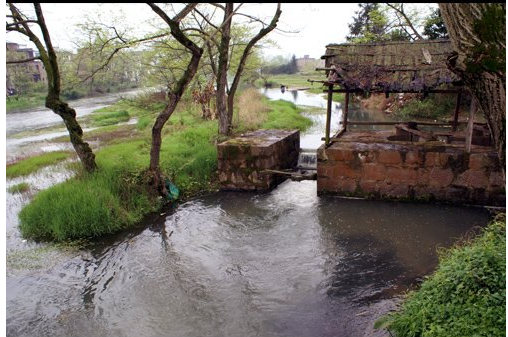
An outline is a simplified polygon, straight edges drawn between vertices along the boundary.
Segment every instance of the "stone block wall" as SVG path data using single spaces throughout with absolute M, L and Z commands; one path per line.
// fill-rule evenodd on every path
M 281 170 L 294 168 L 297 164 L 300 147 L 300 136 L 298 130 L 257 130 L 219 144 L 218 145 L 218 166 L 220 189 L 227 190 L 268 191 L 272 189 L 285 179 L 280 175 L 267 173 L 263 173 L 264 170 Z
M 459 146 L 441 145 L 437 142 L 429 143 L 407 143 L 403 144 L 343 142 L 338 142 L 327 148 L 321 146 L 318 150 L 317 177 L 317 190 L 319 195 L 330 194 L 365 197 L 376 199 L 394 199 L 439 201 L 468 204 L 505 206 L 505 182 L 497 155 L 491 148 L 475 146 L 470 154 L 464 152 L 464 148 Z

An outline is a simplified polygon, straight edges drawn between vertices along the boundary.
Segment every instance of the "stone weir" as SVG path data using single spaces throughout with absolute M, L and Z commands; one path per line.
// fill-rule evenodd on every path
M 347 132 L 342 139 L 327 148 L 323 145 L 318 149 L 317 172 L 317 187 L 318 195 L 332 194 L 346 196 L 365 197 L 375 199 L 387 199 L 437 201 L 465 204 L 472 204 L 498 206 L 505 206 L 505 186 L 501 166 L 495 151 L 490 147 L 473 145 L 470 153 L 466 153 L 463 146 L 448 144 L 439 141 L 429 142 L 399 142 L 387 141 L 386 134 L 383 141 L 383 132 L 378 131 L 374 133 L 364 132 Z
M 287 178 L 279 174 L 270 173 L 270 171 L 294 169 L 297 165 L 300 147 L 300 135 L 298 130 L 256 130 L 218 144 L 218 161 L 219 181 L 221 190 L 265 191 L 269 191 Z

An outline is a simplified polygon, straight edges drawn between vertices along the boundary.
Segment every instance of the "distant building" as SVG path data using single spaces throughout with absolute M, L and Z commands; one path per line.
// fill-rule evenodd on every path
M 296 61 L 297 66 L 299 72 L 308 71 L 313 71 L 318 67 L 324 67 L 324 60 L 312 58 L 308 57 L 310 56 L 305 54 L 303 58 L 297 58 Z
M 20 83 L 17 83 L 22 76 L 27 81 L 47 83 L 47 75 L 45 69 L 41 60 L 36 59 L 23 63 L 7 64 L 6 79 L 6 85 L 7 95 L 15 93 L 19 90 Z M 22 60 L 32 59 L 38 56 L 38 53 L 31 48 L 27 48 L 17 43 L 10 42 L 6 42 L 6 57 L 7 61 Z

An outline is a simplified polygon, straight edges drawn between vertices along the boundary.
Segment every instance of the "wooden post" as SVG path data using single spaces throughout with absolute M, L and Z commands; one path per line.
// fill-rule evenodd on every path
M 466 133 L 465 142 L 465 151 L 468 153 L 472 152 L 471 151 L 471 147 L 473 130 L 474 124 L 474 117 L 476 110 L 476 102 L 474 98 L 472 98 L 471 103 L 470 110 L 470 114 Z
M 460 105 L 461 98 L 461 94 L 460 90 L 457 94 L 455 109 L 454 114 L 454 118 L 452 128 L 452 132 L 456 132 L 457 131 L 458 121 L 458 117 Z
M 332 101 L 333 89 L 333 85 L 329 85 L 328 87 L 327 108 L 326 122 L 325 139 L 325 146 L 328 146 L 330 141 L 330 133 L 331 115 Z
M 343 130 L 346 131 L 347 129 L 347 119 L 348 115 L 349 97 L 349 92 L 346 92 L 345 100 L 345 104 L 343 114 L 343 119 L 342 123 L 343 125 Z

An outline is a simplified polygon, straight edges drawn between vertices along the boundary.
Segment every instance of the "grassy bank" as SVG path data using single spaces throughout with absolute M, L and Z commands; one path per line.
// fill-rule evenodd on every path
M 491 337 L 500 336 L 505 336 L 505 318 L 506 294 L 505 290 L 506 270 L 506 219 L 504 214 L 499 216 L 477 237 L 467 242 L 463 242 L 448 250 L 441 252 L 439 266 L 435 272 L 423 282 L 419 290 L 409 293 L 398 312 L 386 316 L 376 322 L 376 326 L 389 329 L 393 336 L 403 337 L 420 336 L 424 337 L 479 336 Z
M 79 173 L 76 177 L 38 193 L 30 203 L 22 209 L 19 215 L 21 233 L 25 237 L 37 240 L 59 241 L 95 237 L 125 229 L 136 224 L 148 213 L 159 210 L 164 203 L 160 198 L 149 195 L 145 189 L 146 183 L 143 172 L 148 167 L 150 147 L 150 127 L 132 128 L 126 137 L 118 138 L 108 136 L 108 132 L 114 135 L 121 134 L 110 125 L 103 128 L 108 131 L 94 130 L 96 136 L 107 139 L 107 145 L 95 153 L 99 170 L 93 174 Z M 163 172 L 180 190 L 183 199 L 208 191 L 217 190 L 215 179 L 217 167 L 217 121 L 205 121 L 200 118 L 200 109 L 189 103 L 179 108 L 168 122 L 165 128 L 160 158 L 160 165 Z M 242 115 L 237 117 L 237 128 L 234 132 L 262 127 L 289 129 L 297 128 L 304 129 L 311 122 L 299 115 L 299 110 L 289 102 L 270 102 L 250 93 L 248 99 L 244 99 Z M 123 102 L 99 112 L 98 116 L 107 116 L 109 110 L 114 117 L 99 120 L 117 120 L 116 111 L 126 111 L 129 116 L 146 119 L 146 125 L 151 125 L 160 108 L 157 104 L 144 106 L 131 102 Z M 245 125 L 247 118 L 245 113 L 257 116 L 260 107 L 265 112 L 265 117 Z M 262 106 L 248 107 L 254 102 L 263 102 Z

